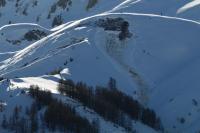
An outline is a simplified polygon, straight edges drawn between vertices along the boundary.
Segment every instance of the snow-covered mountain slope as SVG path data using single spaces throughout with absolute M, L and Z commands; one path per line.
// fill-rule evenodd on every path
M 18 23 L 20 24 L 16 24 L 6 25 L 2 27 L 1 26 L 0 32 L 1 35 L 0 38 L 1 47 L 0 45 L 1 52 L 8 52 L 9 50 L 12 51 L 16 51 L 26 47 L 31 43 L 35 42 L 35 41 L 39 40 L 44 37 L 51 33 L 52 32 L 36 24 L 26 23 Z
M 28 95 L 27 90 L 30 86 L 31 85 L 37 85 L 43 89 L 48 90 L 52 92 L 54 97 L 61 100 L 66 104 L 70 105 L 75 108 L 75 109 L 77 113 L 91 121 L 98 119 L 99 123 L 100 131 L 100 133 L 108 133 L 112 132 L 119 133 L 127 133 L 127 131 L 123 128 L 112 123 L 104 119 L 92 110 L 84 106 L 79 102 L 68 97 L 60 95 L 57 90 L 58 80 L 61 78 L 58 74 L 54 76 L 30 77 L 24 78 L 18 78 L 10 80 L 5 80 L 0 82 L 0 87 L 4 89 L 0 90 L 1 95 L 0 96 L 1 101 L 1 105 L 4 104 L 3 109 L 3 114 L 1 111 L 0 116 L 1 121 L 3 119 L 3 115 L 7 115 L 5 116 L 8 117 L 12 116 L 12 110 L 14 110 L 16 106 L 20 106 L 20 110 L 24 110 L 30 107 L 34 100 Z M 134 130 L 138 133 L 143 133 L 147 132 L 152 133 L 156 133 L 158 132 L 141 123 L 134 121 L 133 124 Z M 8 133 L 11 131 L 3 130 L 1 127 L 0 130 L 3 133 Z M 45 132 L 52 132 L 47 130 Z M 2 105 L 1 108 L 2 110 Z
M 53 26 L 53 27 L 61 24 L 97 14 L 104 12 L 134 12 L 141 13 L 156 14 L 161 15 L 174 16 L 186 18 L 198 21 L 200 20 L 200 17 L 198 13 L 199 9 L 199 0 L 195 0 L 191 1 L 187 0 L 132 0 L 112 0 L 108 1 L 104 0 L 94 0 L 96 2 L 92 2 L 93 0 L 59 0 L 49 1 L 45 0 L 41 1 L 37 0 L 3 0 L 0 4 L 0 14 L 1 12 L 0 19 L 1 19 L 0 26 L 12 23 L 36 23 L 49 28 Z
M 36 23 L 46 27 L 52 27 L 56 26 L 65 22 L 71 21 L 83 18 L 89 16 L 107 11 L 111 9 L 116 6 L 122 2 L 121 0 L 110 1 L 104 0 L 97 0 L 96 2 L 92 2 L 92 0 L 50 0 L 52 1 L 46 0 L 1 0 L 6 2 L 0 2 L 0 13 L 1 13 L 0 17 L 1 23 L 0 21 L 0 26 L 11 23 Z
M 200 21 L 200 16 L 198 12 L 199 12 L 200 8 L 200 4 L 199 0 L 140 0 L 134 1 L 128 0 L 130 1 L 125 1 L 124 4 L 118 6 L 112 9 L 114 10 L 111 11 L 118 12 L 134 12 L 141 13 L 154 14 L 168 16 L 180 17 L 193 20 Z
M 163 122 L 167 124 L 169 128 L 170 127 L 174 129 L 174 132 L 182 132 L 186 133 L 191 132 L 195 132 L 199 131 L 199 99 L 199 94 L 198 96 L 199 88 L 199 74 L 198 69 L 200 64 L 199 59 L 198 57 L 194 59 L 193 58 L 192 62 L 185 64 L 185 67 L 179 68 L 180 69 L 175 71 L 176 74 L 167 80 L 163 83 L 154 88 L 156 90 L 151 97 L 152 97 L 151 105 L 155 108 L 156 108 L 160 115 L 167 114 L 167 115 L 163 117 Z
M 1 5 L 0 12 L 1 12 L 0 23 L 3 26 L 0 29 L 0 75 L 11 80 L 12 83 L 4 87 L 5 81 L 1 83 L 3 91 L 0 95 L 0 100 L 4 99 L 8 103 L 12 103 L 7 110 L 8 113 L 12 105 L 20 103 L 20 99 L 26 98 L 31 99 L 25 96 L 16 97 L 17 101 L 8 98 L 13 91 L 19 92 L 21 88 L 28 88 L 31 84 L 38 85 L 42 88 L 48 89 L 57 95 L 56 87 L 60 78 L 65 79 L 71 79 L 75 81 L 82 81 L 92 86 L 101 85 L 106 86 L 110 76 L 117 80 L 117 84 L 122 91 L 137 99 L 144 105 L 154 109 L 158 114 L 162 121 L 166 132 L 173 133 L 197 133 L 199 130 L 200 118 L 200 114 L 198 89 L 200 85 L 198 81 L 200 73 L 198 69 L 200 64 L 199 59 L 200 38 L 199 37 L 200 31 L 199 0 L 190 1 L 184 0 L 100 0 L 93 5 L 88 7 L 89 0 L 66 0 L 64 6 L 59 4 L 62 0 L 47 1 L 27 0 L 14 1 L 14 0 L 6 1 L 5 5 Z M 135 127 L 142 133 L 150 132 L 153 129 L 145 128 L 143 132 L 144 125 L 139 124 Z M 54 76 L 49 76 L 56 72 L 61 74 Z M 112 131 L 117 130 L 111 123 Z M 9 87 L 13 89 L 5 91 Z M 19 22 L 21 22 L 16 24 L 7 24 Z M 47 9 L 43 12 L 44 7 Z
M 154 15 L 130 13 L 117 13 L 115 14 L 107 14 L 99 15 L 74 22 L 64 27 L 18 51 L 12 56 L 1 62 L 1 75 L 9 78 L 29 76 L 37 76 L 46 74 L 56 69 L 61 69 L 68 68 L 67 72 L 60 75 L 64 77 L 70 78 L 76 81 L 83 81 L 91 85 L 105 84 L 109 77 L 114 77 L 123 91 L 135 97 L 138 97 L 141 102 L 152 105 L 152 107 L 160 113 L 160 117 L 165 120 L 166 128 L 172 131 L 181 130 L 184 126 L 187 130 L 188 128 L 181 124 L 180 125 L 179 129 L 176 122 L 180 114 L 179 111 L 186 113 L 183 109 L 185 104 L 177 108 L 177 112 L 171 112 L 175 113 L 169 117 L 167 113 L 162 113 L 163 109 L 167 112 L 171 110 L 168 106 L 172 105 L 167 102 L 166 105 L 159 102 L 165 102 L 171 98 L 176 99 L 176 97 L 182 99 L 188 92 L 184 90 L 181 98 L 175 92 L 182 88 L 178 87 L 174 90 L 174 84 L 167 84 L 167 87 L 172 88 L 174 96 L 169 92 L 165 90 L 164 92 L 161 90 L 166 89 L 162 85 L 167 83 L 166 81 L 172 79 L 182 70 L 186 69 L 188 63 L 193 65 L 199 56 L 198 48 L 199 36 L 199 22 L 176 18 Z M 108 22 L 108 25 L 100 24 L 109 21 L 108 18 L 112 19 L 116 27 L 121 21 L 125 21 L 129 23 L 128 31 L 133 35 L 120 41 L 119 37 L 120 31 L 115 30 L 115 28 L 108 30 L 105 29 L 110 27 Z M 189 84 L 193 84 L 193 80 L 187 80 L 192 77 L 185 77 Z M 164 100 L 153 100 L 160 97 L 162 93 Z M 190 94 L 193 96 L 189 98 L 187 102 L 190 102 L 194 95 Z M 187 125 L 191 124 L 195 121 L 190 120 Z M 164 106 L 161 110 L 159 104 Z M 177 126 L 176 130 L 173 126 Z M 195 116 L 190 116 L 194 119 Z M 176 104 L 172 106 L 178 106 Z M 191 89 L 196 89 L 192 87 Z

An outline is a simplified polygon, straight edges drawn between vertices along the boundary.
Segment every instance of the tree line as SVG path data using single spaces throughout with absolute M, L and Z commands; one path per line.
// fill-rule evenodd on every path
M 132 126 L 132 120 L 140 121 L 140 122 L 153 128 L 153 129 L 162 131 L 163 129 L 162 124 L 160 120 L 156 115 L 156 113 L 152 110 L 143 106 L 136 100 L 135 100 L 130 96 L 118 90 L 116 84 L 116 80 L 112 78 L 111 77 L 109 81 L 107 87 L 98 86 L 95 88 L 88 86 L 84 83 L 82 82 L 75 83 L 71 80 L 60 80 L 58 89 L 61 94 L 66 95 L 72 98 L 77 100 L 83 104 L 83 106 L 87 106 L 88 108 L 92 109 L 97 113 L 103 117 L 105 119 L 110 121 L 123 127 L 129 131 L 134 131 L 133 127 Z
M 97 122 L 90 122 L 85 118 L 76 113 L 75 109 L 52 96 L 51 92 L 42 90 L 36 86 L 31 86 L 29 90 L 29 94 L 34 100 L 31 106 L 24 109 L 23 107 L 17 106 L 13 109 L 13 113 L 7 118 L 9 116 L 4 115 L 2 121 L 1 126 L 5 129 L 11 130 L 17 133 L 35 133 L 39 132 L 44 133 L 48 130 L 53 131 L 67 132 L 86 133 L 99 133 L 99 126 Z M 110 79 L 107 87 L 98 86 L 93 88 L 82 82 L 75 83 L 71 80 L 60 80 L 59 83 L 58 89 L 60 93 L 78 101 L 84 106 L 89 108 L 93 110 L 98 114 L 104 118 L 105 120 L 110 121 L 124 128 L 129 132 L 134 132 L 133 120 L 138 121 L 155 129 L 156 130 L 163 131 L 163 127 L 161 122 L 154 111 L 141 105 L 139 102 L 126 94 L 118 90 L 115 79 L 111 78 Z
M 35 105 L 36 105 L 35 102 L 28 108 L 28 106 L 25 110 L 22 106 L 15 106 L 13 110 L 13 112 L 9 117 L 8 119 L 6 115 L 3 115 L 3 119 L 1 125 L 2 128 L 5 129 L 12 131 L 14 131 L 16 133 L 34 133 L 38 131 L 38 111 Z
M 35 86 L 31 86 L 29 90 L 30 97 L 31 96 L 34 100 L 34 101 L 31 106 L 24 109 L 20 106 L 16 106 L 13 111 L 13 113 L 8 119 L 5 114 L 3 117 L 2 124 L 1 123 L 2 128 L 13 131 L 15 131 L 15 133 L 37 133 L 39 132 L 44 133 L 47 131 L 53 131 L 51 132 L 59 131 L 65 133 L 65 132 L 86 133 L 98 133 L 99 131 L 98 127 L 99 128 L 96 124 L 97 123 L 90 123 L 87 119 L 82 117 L 78 114 L 76 113 L 75 109 L 70 106 L 65 104 L 61 101 L 57 99 L 52 96 L 51 92 L 42 90 L 39 87 Z

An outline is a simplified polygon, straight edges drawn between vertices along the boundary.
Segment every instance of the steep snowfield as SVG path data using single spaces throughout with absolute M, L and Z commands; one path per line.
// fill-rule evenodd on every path
M 27 89 L 23 89 L 29 87 L 29 85 L 37 84 L 39 86 L 43 89 L 52 91 L 54 97 L 55 97 L 61 100 L 67 104 L 69 104 L 76 109 L 77 113 L 78 113 L 82 116 L 92 121 L 94 119 L 99 119 L 100 129 L 100 133 L 108 133 L 112 132 L 119 133 L 126 133 L 126 131 L 121 127 L 117 126 L 110 122 L 106 121 L 100 116 L 91 110 L 82 106 L 82 104 L 70 98 L 59 95 L 55 92 L 56 88 L 55 83 L 57 84 L 57 82 L 48 79 L 52 79 L 54 77 L 50 77 L 46 76 L 47 77 L 32 77 L 26 78 L 14 79 L 10 81 L 4 81 L 0 82 L 0 87 L 2 88 L 0 91 L 1 95 L 0 96 L 1 102 L 3 101 L 5 105 L 5 109 L 0 115 L 0 119 L 2 120 L 3 119 L 3 115 L 2 114 L 6 114 L 8 118 L 13 112 L 14 107 L 19 106 L 21 106 L 22 110 L 24 110 L 28 107 L 30 107 L 30 104 L 34 101 L 26 93 L 22 93 L 22 89 L 24 92 Z M 152 133 L 156 133 L 156 131 L 138 122 L 133 122 L 133 125 L 138 132 L 139 133 L 143 133 L 147 132 Z M 2 130 L 4 129 L 0 128 L 1 133 L 10 133 L 10 131 Z
M 152 106 L 157 109 L 157 110 L 161 116 L 163 116 L 163 122 L 167 124 L 167 128 L 168 126 L 174 130 L 168 130 L 170 131 L 186 133 L 191 132 L 195 132 L 199 131 L 199 110 L 200 112 L 199 103 L 199 74 L 198 70 L 200 64 L 199 57 L 198 57 L 189 62 L 183 67 L 177 70 L 175 74 L 165 81 L 164 83 L 160 84 L 154 88 L 155 90 L 151 97 L 152 97 L 151 106 Z M 185 123 L 180 123 L 181 118 L 185 119 Z
M 32 6 L 28 0 L 22 0 L 17 8 L 10 8 L 16 5 L 15 1 L 8 1 L 6 6 L 0 8 L 2 16 L 0 16 L 2 28 L 0 28 L 0 75 L 10 79 L 10 82 L 5 81 L 1 82 L 0 99 L 5 101 L 7 105 L 6 112 L 9 113 L 13 105 L 20 104 L 23 100 L 24 107 L 29 105 L 31 101 L 30 97 L 20 94 L 21 90 L 18 88 L 26 88 L 32 85 L 37 85 L 44 89 L 50 90 L 57 96 L 57 92 L 56 87 L 60 78 L 69 78 L 75 81 L 83 81 L 92 86 L 101 85 L 106 86 L 109 78 L 111 77 L 115 78 L 120 89 L 124 92 L 138 99 L 141 103 L 154 109 L 160 117 L 167 132 L 172 133 L 196 133 L 200 130 L 199 126 L 200 122 L 200 108 L 199 89 L 200 83 L 198 82 L 200 73 L 199 69 L 200 65 L 199 41 L 200 29 L 199 0 L 190 1 L 186 0 L 127 0 L 123 1 L 119 0 L 100 0 L 92 9 L 86 10 L 88 0 L 76 0 L 72 1 L 72 5 L 64 9 L 57 7 L 55 12 L 48 17 L 50 9 L 57 1 L 38 1 L 37 6 Z M 102 20 L 106 20 L 108 18 L 116 19 L 120 18 L 129 23 L 128 29 L 132 36 L 127 37 L 125 40 L 119 40 L 120 30 L 106 30 L 106 28 L 97 24 Z M 103 126 L 102 133 L 107 132 L 124 132 L 122 128 L 118 129 L 102 119 Z M 23 37 L 31 31 L 38 31 L 46 34 L 34 40 L 27 40 Z M 55 28 L 51 28 L 54 17 L 61 14 L 65 23 Z M 134 126 L 140 133 L 156 132 L 137 122 Z M 95 115 L 93 116 L 89 115 L 82 109 L 81 113 L 89 118 L 100 116 Z M 55 70 L 62 70 L 59 75 L 49 75 Z M 28 7 L 26 11 L 28 15 L 23 15 L 24 6 Z M 21 22 L 17 24 L 8 24 L 8 21 Z M 42 12 L 44 5 L 49 9 Z M 11 99 L 10 95 L 15 95 Z
M 58 94 L 56 84 L 59 82 L 57 82 L 60 77 L 58 75 L 56 76 L 52 76 L 34 77 L 20 78 L 9 80 L 5 80 L 1 82 L 0 81 L 0 86 L 2 89 L 0 90 L 1 96 L 0 94 L 1 103 L 3 102 L 5 106 L 5 110 L 0 115 L 0 119 L 4 119 L 2 114 L 6 114 L 7 117 L 11 116 L 13 108 L 17 106 L 21 106 L 22 110 L 28 108 L 26 107 L 30 107 L 30 104 L 34 101 L 26 93 L 22 93 L 22 90 L 26 92 L 26 88 L 27 88 L 31 85 L 37 85 L 43 89 L 48 90 L 52 92 L 54 97 L 61 100 L 66 104 L 70 105 L 75 108 L 75 109 L 81 116 L 86 118 L 91 121 L 95 119 L 99 119 L 100 133 L 112 133 L 110 132 L 117 133 L 128 133 L 123 128 L 116 125 L 110 122 L 105 120 L 100 116 L 93 111 L 85 107 L 80 103 L 68 97 Z M 150 128 L 138 122 L 133 121 L 133 126 L 137 133 L 143 133 L 147 132 L 152 133 L 157 133 L 157 132 Z M 0 128 L 1 133 L 10 133 L 10 131 L 7 131 Z M 51 131 L 46 131 L 51 133 Z
M 176 76 L 181 81 L 182 77 L 186 80 L 185 84 L 192 84 L 196 83 L 198 88 L 198 84 L 189 74 L 187 76 L 179 76 L 179 71 L 186 69 L 188 72 L 188 64 L 194 65 L 199 56 L 199 50 L 198 52 L 200 38 L 198 37 L 200 27 L 198 22 L 178 18 L 144 14 L 128 13 L 118 13 L 114 14 L 104 14 L 77 21 L 68 25 L 36 42 L 31 44 L 27 47 L 18 51 L 12 56 L 1 62 L 0 72 L 2 76 L 9 77 L 39 76 L 49 73 L 54 70 L 60 68 L 68 68 L 66 73 L 60 74 L 64 78 L 70 78 L 76 81 L 83 81 L 91 85 L 101 84 L 105 85 L 110 76 L 116 78 L 118 84 L 123 91 L 137 98 L 142 102 L 154 108 L 160 115 L 161 119 L 163 119 L 167 130 L 174 132 L 184 129 L 183 131 L 190 130 L 190 126 L 196 119 L 196 115 L 191 115 L 191 121 L 187 121 L 187 124 L 180 124 L 177 120 L 180 116 L 180 111 L 184 114 L 188 114 L 188 110 L 183 109 L 189 106 L 192 106 L 193 93 L 195 93 L 195 87 L 190 88 L 191 95 L 189 95 L 186 86 L 180 83 L 174 86 L 173 82 L 177 83 L 177 79 L 173 80 Z M 106 31 L 94 24 L 100 19 L 107 18 L 117 18 L 120 17 L 129 22 L 129 30 L 134 36 L 123 41 L 119 40 L 118 36 L 119 32 L 115 31 Z M 24 83 L 31 81 L 32 84 L 43 82 L 45 82 L 45 80 L 24 79 Z M 177 104 L 169 103 L 170 98 L 180 100 Z M 186 95 L 188 97 L 182 106 L 178 106 Z M 172 110 L 171 106 L 175 106 L 176 112 L 166 113 Z M 177 94 L 181 90 L 182 96 Z M 197 74 L 198 74 L 198 71 L 192 71 Z M 173 83 L 167 83 L 171 81 Z

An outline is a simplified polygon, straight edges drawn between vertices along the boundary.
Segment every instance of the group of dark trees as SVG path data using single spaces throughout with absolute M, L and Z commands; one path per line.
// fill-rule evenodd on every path
M 58 89 L 60 93 L 78 101 L 85 107 L 87 107 L 93 110 L 98 114 L 104 118 L 105 120 L 110 121 L 120 126 L 125 128 L 128 132 L 134 132 L 132 121 L 134 120 L 139 121 L 157 130 L 163 131 L 163 128 L 159 118 L 156 115 L 154 111 L 141 105 L 138 101 L 118 90 L 115 79 L 111 78 L 110 79 L 107 87 L 98 86 L 95 88 L 88 86 L 84 83 L 81 82 L 75 83 L 71 80 L 60 80 L 59 84 Z M 90 123 L 87 119 L 80 116 L 76 113 L 75 109 L 52 96 L 51 92 L 47 91 L 42 91 L 39 87 L 35 86 L 31 86 L 29 90 L 29 94 L 34 100 L 33 104 L 25 109 L 19 106 L 16 106 L 13 111 L 13 114 L 7 119 L 5 115 L 4 115 L 1 126 L 6 129 L 8 129 L 17 133 L 26 133 L 45 132 L 47 129 L 51 131 L 71 132 L 82 133 L 99 133 L 99 127 L 97 123 Z
M 13 131 L 15 131 L 15 133 L 35 133 L 39 132 L 44 133 L 48 130 L 53 132 L 56 131 L 65 132 L 86 133 L 97 133 L 99 132 L 98 125 L 97 127 L 95 123 L 90 123 L 87 119 L 80 116 L 76 113 L 75 109 L 65 104 L 61 101 L 56 99 L 57 98 L 53 98 L 52 94 L 48 91 L 44 91 L 40 90 L 40 88 L 36 86 L 31 86 L 29 92 L 30 95 L 34 100 L 33 104 L 29 107 L 27 107 L 23 112 L 23 108 L 20 106 L 21 107 L 16 106 L 14 109 L 13 113 L 8 120 L 5 115 L 3 116 L 2 125 L 1 123 L 2 128 Z M 43 108 L 46 111 L 42 111 Z
M 13 112 L 11 116 L 7 119 L 6 115 L 3 116 L 2 125 L 1 123 L 2 128 L 13 131 L 15 131 L 15 133 L 35 133 L 38 129 L 38 111 L 35 105 L 35 103 L 33 103 L 30 108 L 25 108 L 27 109 L 23 110 L 22 106 L 16 106 L 13 110 Z M 26 115 L 23 114 L 25 113 Z
M 47 34 L 45 31 L 44 31 L 36 29 L 32 30 L 31 30 L 25 33 L 23 37 L 24 38 L 22 38 L 18 40 L 14 40 L 6 39 L 6 41 L 13 44 L 14 45 L 19 45 L 23 40 L 32 41 L 36 41 L 48 35 Z M 9 25 L 11 23 L 9 20 Z
M 43 120 L 47 128 L 48 128 L 53 131 L 58 130 L 62 132 L 67 132 L 86 133 L 90 132 L 91 133 L 98 133 L 98 129 L 86 119 L 84 118 L 83 118 L 76 113 L 75 109 L 65 104 L 61 101 L 56 99 L 57 98 L 53 98 L 51 93 L 47 91 L 42 91 L 36 86 L 32 86 L 29 92 L 31 96 L 35 99 L 38 110 L 40 110 L 43 106 L 47 107 L 44 113 Z
M 108 83 L 108 87 L 102 87 L 98 86 L 94 89 L 81 82 L 75 83 L 71 80 L 60 80 L 60 81 L 58 89 L 61 94 L 66 95 L 72 98 L 77 100 L 83 104 L 83 106 L 87 106 L 87 107 L 92 109 L 97 113 L 107 120 L 119 125 L 130 131 L 133 131 L 132 126 L 132 120 L 136 120 L 141 122 L 155 129 L 156 130 L 162 130 L 162 125 L 159 118 L 156 115 L 154 111 L 141 105 L 138 101 L 134 100 L 132 97 L 125 94 L 117 89 L 116 82 L 112 77 Z
M 24 36 L 24 40 L 25 39 L 28 41 L 32 41 L 41 39 L 43 37 L 47 36 L 47 33 L 43 32 L 45 31 L 37 30 L 32 30 L 28 31 Z
M 97 26 L 104 28 L 104 30 L 114 31 L 118 31 L 120 32 L 119 35 L 119 40 L 122 40 L 120 41 L 127 39 L 125 38 L 130 38 L 132 35 L 132 33 L 130 33 L 129 28 L 129 22 L 125 20 L 124 19 L 119 17 L 120 18 L 111 18 L 99 19 L 99 20 L 95 22 Z
M 47 18 L 50 19 L 52 14 L 55 13 L 58 7 L 62 8 L 63 10 L 66 9 L 66 11 L 69 11 L 69 7 L 72 6 L 72 0 L 58 0 L 58 1 L 54 3 L 51 7 L 49 12 Z M 61 14 L 57 15 L 60 16 L 61 16 Z M 53 19 L 55 20 L 55 19 L 57 16 Z
M 48 107 L 45 112 L 44 115 L 44 119 L 47 125 L 47 127 L 53 131 L 57 128 L 58 129 L 64 132 L 71 131 L 71 132 L 80 133 L 98 133 L 98 129 L 96 127 L 89 123 L 90 122 L 86 119 L 81 117 L 77 114 L 76 113 L 74 109 L 67 105 L 65 105 L 60 101 L 54 100 Z
M 52 27 L 58 26 L 62 24 L 63 24 L 63 19 L 61 15 L 56 15 L 58 16 L 55 16 L 52 23 Z
M 86 8 L 88 10 L 93 7 L 97 4 L 98 0 L 89 0 Z
M 72 5 L 72 0 L 58 0 L 57 5 L 60 7 L 62 7 L 62 9 L 66 9 L 67 7 Z
M 57 2 L 52 5 L 48 15 L 47 18 L 50 19 L 51 18 L 51 14 L 55 13 L 58 7 L 62 8 L 64 10 L 65 8 L 68 12 L 70 6 L 72 5 L 72 0 L 58 0 Z M 63 24 L 64 21 L 62 17 L 62 14 L 60 14 L 56 15 L 53 19 L 52 23 L 52 27 L 58 26 L 62 24 Z

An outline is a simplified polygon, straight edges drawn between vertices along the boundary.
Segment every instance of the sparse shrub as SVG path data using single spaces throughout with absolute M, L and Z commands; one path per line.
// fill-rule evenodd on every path
M 186 120 L 184 119 L 186 118 L 181 117 L 179 120 L 181 124 L 184 124 Z
M 57 68 L 59 69 L 56 69 L 50 72 L 49 75 L 53 75 L 60 74 L 60 73 L 62 70 L 62 68 Z
M 86 8 L 88 10 L 93 7 L 97 4 L 98 0 L 89 0 Z
M 37 22 L 41 21 L 40 20 L 40 16 L 41 15 L 37 16 L 36 21 Z
M 52 27 L 58 26 L 62 24 L 63 24 L 63 20 L 61 15 L 59 15 L 55 17 L 54 18 L 52 23 Z
M 0 0 L 0 7 L 4 7 L 6 4 L 6 0 Z
M 72 1 L 70 0 L 58 0 L 57 2 L 52 5 L 50 10 L 48 14 L 48 17 L 46 18 L 50 19 L 51 18 L 51 14 L 56 12 L 57 7 L 61 7 L 64 11 L 65 8 L 68 12 L 69 8 L 69 6 L 73 5 L 72 4 Z
M 2 77 L 0 77 L 0 81 L 4 80 L 4 78 Z
M 47 18 L 50 19 L 51 17 L 51 15 L 53 12 L 54 14 L 57 8 L 57 5 L 55 4 L 52 5 Z
M 194 106 L 198 106 L 198 103 L 196 99 L 192 99 L 192 102 Z
M 26 16 L 28 15 L 27 11 L 27 7 L 23 10 L 22 14 Z
M 58 6 L 63 8 L 64 10 L 67 6 L 71 5 L 72 1 L 70 0 L 59 0 L 57 3 Z
M 32 3 L 32 7 L 34 7 L 38 5 L 38 1 L 36 0 L 34 0 Z
M 21 42 L 20 40 L 12 40 L 6 39 L 6 41 L 14 45 L 18 45 L 22 43 Z
M 69 60 L 71 61 L 69 62 L 71 62 L 75 61 L 74 60 L 71 56 Z

